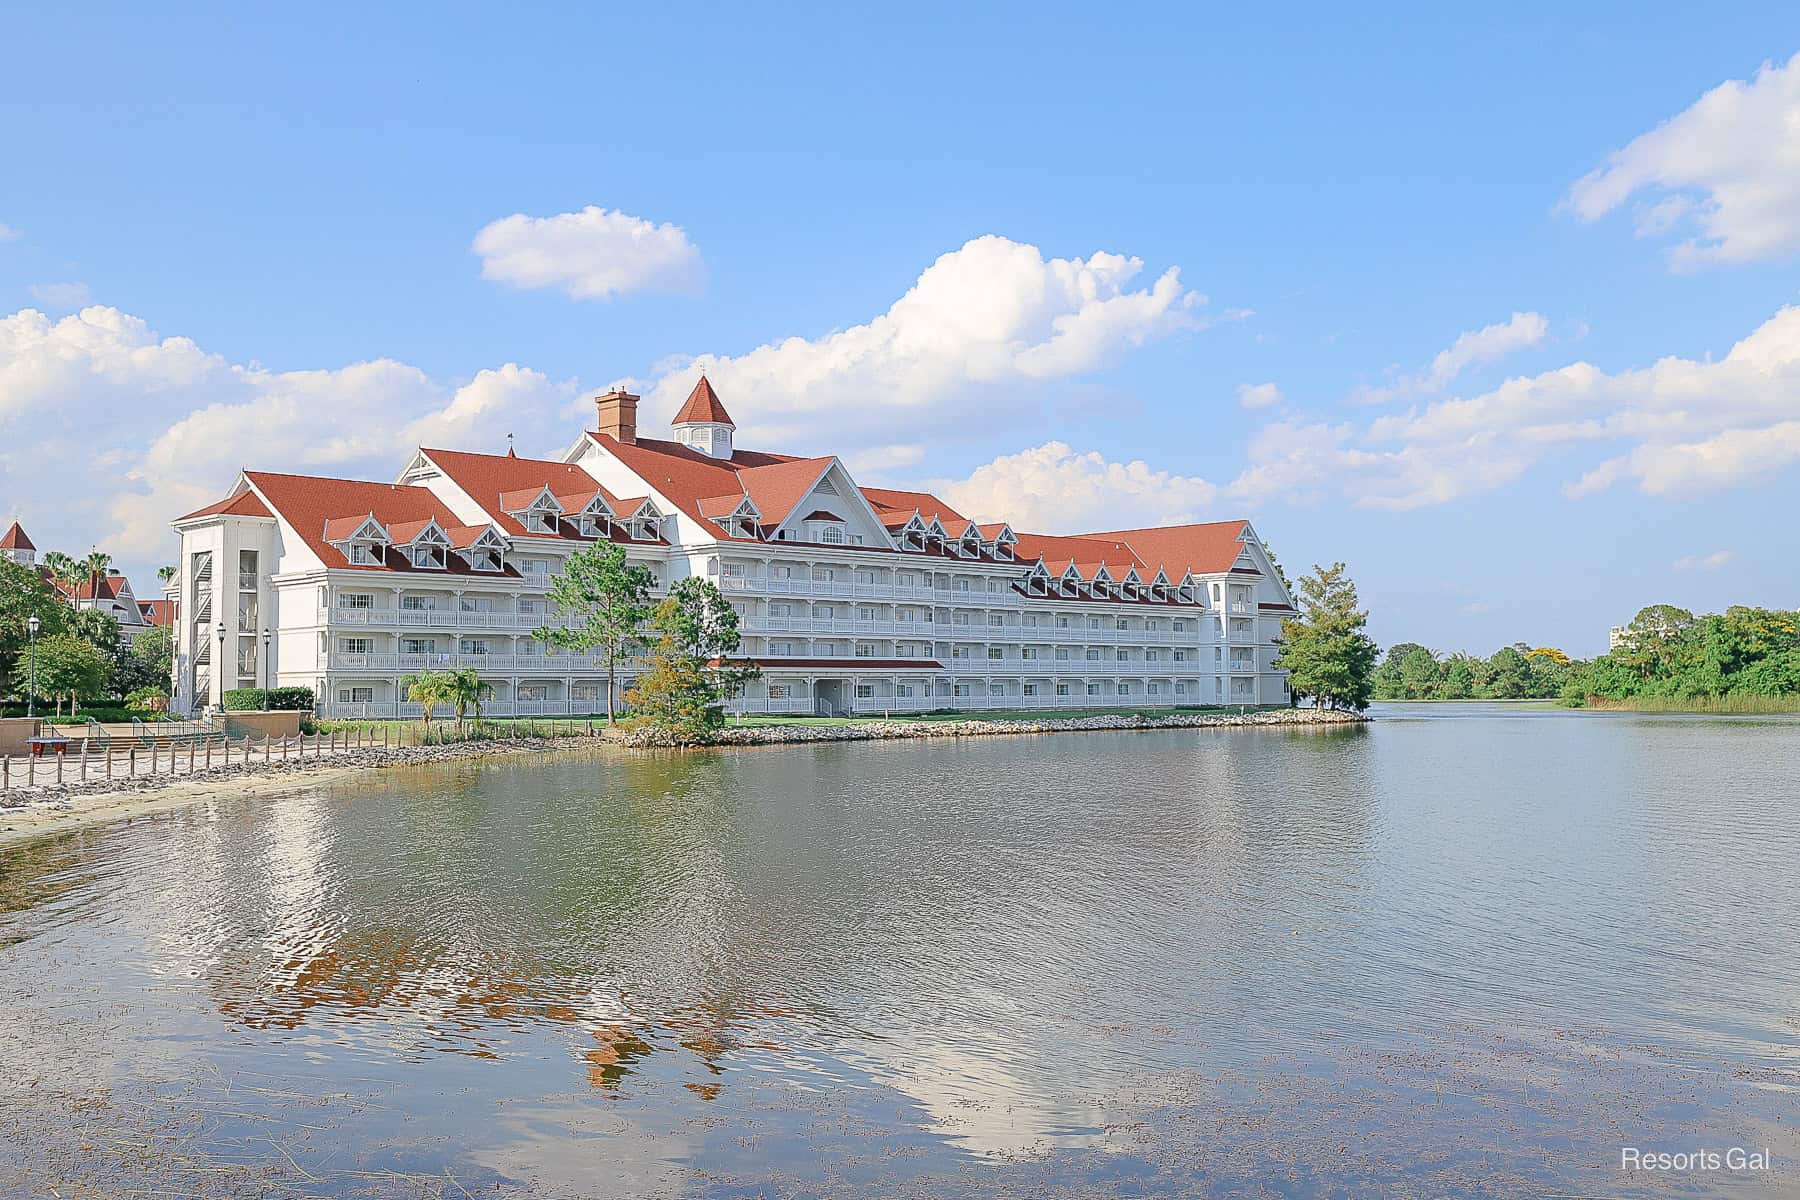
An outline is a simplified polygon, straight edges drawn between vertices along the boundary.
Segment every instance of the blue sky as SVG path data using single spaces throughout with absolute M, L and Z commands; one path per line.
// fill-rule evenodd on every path
M 108 548 L 146 584 L 174 547 L 166 520 L 220 492 L 240 465 L 390 478 L 416 441 L 546 453 L 573 438 L 591 393 L 619 379 L 640 386 L 653 424 L 705 364 L 751 443 L 844 456 L 865 482 L 933 483 L 960 505 L 1048 532 L 1248 515 L 1289 565 L 1347 560 L 1383 639 L 1483 651 L 1518 638 L 1589 654 L 1643 603 L 1800 605 L 1792 515 L 1800 487 L 1800 316 L 1792 321 L 1800 230 L 1800 13 L 1777 5 L 1686 11 L 1518 9 L 1475 20 L 1432 6 L 1370 22 L 1327 7 L 1269 17 L 1226 11 L 921 8 L 876 18 L 836 9 L 632 11 L 450 5 L 391 12 L 38 6 L 8 16 L 0 197 L 0 518 L 18 515 L 41 545 Z

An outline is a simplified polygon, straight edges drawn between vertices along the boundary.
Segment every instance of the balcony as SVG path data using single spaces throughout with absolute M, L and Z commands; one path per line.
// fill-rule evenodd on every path
M 316 621 L 319 625 L 419 628 L 534 630 L 550 620 L 551 614 L 540 612 L 494 611 L 465 611 L 454 609 L 416 609 L 385 607 L 358 608 L 340 606 L 317 610 Z
M 328 660 L 330 670 L 362 670 L 411 673 L 430 670 L 475 669 L 478 673 L 537 674 L 560 677 L 578 673 L 586 674 L 605 669 L 605 656 L 598 654 L 525 655 L 448 652 L 414 653 L 332 651 Z
M 238 576 L 238 586 L 240 591 L 255 591 L 259 589 L 260 577 L 256 572 L 239 571 Z

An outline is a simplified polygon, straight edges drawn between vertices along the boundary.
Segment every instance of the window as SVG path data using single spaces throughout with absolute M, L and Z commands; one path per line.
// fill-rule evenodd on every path
M 1130 685 L 1126 683 L 1121 683 L 1117 685 L 1117 695 L 1122 696 L 1126 696 L 1130 695 Z
M 961 592 L 968 592 L 970 589 L 970 581 L 965 578 L 960 578 L 955 581 L 955 586 L 954 590 Z
M 463 639 L 460 649 L 462 654 L 469 655 L 486 655 L 489 651 L 489 643 L 485 640 Z
M 833 569 L 828 567 L 813 567 L 811 574 L 813 581 L 818 582 L 833 582 L 835 579 L 835 573 Z
M 996 646 L 990 646 L 987 651 L 987 658 L 991 661 L 1003 660 L 1004 654 L 1003 648 Z
M 1184 632 L 1186 629 L 1186 621 L 1178 619 L 1172 622 L 1172 627 L 1175 632 Z
M 420 568 L 434 568 L 439 565 L 435 548 L 428 546 L 413 547 L 409 556 L 413 566 Z
M 369 654 L 374 652 L 373 638 L 362 637 L 348 637 L 340 639 L 340 651 L 349 654 Z
M 517 698 L 522 701 L 544 701 L 549 699 L 548 685 L 539 685 L 521 684 L 518 689 Z
M 493 602 L 491 598 L 465 595 L 460 598 L 459 606 L 461 612 L 479 612 L 484 613 L 493 611 Z
M 1055 651 L 1055 657 L 1056 661 L 1070 661 L 1070 650 L 1067 648 L 1057 648 Z
M 789 685 L 783 684 L 769 684 L 767 690 L 769 699 L 787 699 L 790 695 L 790 690 Z
M 374 598 L 372 594 L 358 593 L 341 593 L 338 598 L 338 607 L 342 609 L 369 609 L 374 607 Z
M 1128 629 L 1128 624 L 1127 620 L 1123 618 L 1117 619 L 1115 628 L 1120 631 L 1124 631 Z
M 795 643 L 789 641 L 776 641 L 771 643 L 771 653 L 780 656 L 792 656 L 796 654 Z
M 593 683 L 575 683 L 570 686 L 570 700 L 579 703 L 592 703 L 598 701 L 600 689 L 598 685 Z
M 859 684 L 855 686 L 854 694 L 857 699 L 869 699 L 874 697 L 874 690 L 873 685 L 867 684 Z
M 1186 692 L 1186 684 L 1183 682 L 1176 682 L 1174 685 L 1174 694 L 1177 696 L 1183 696 Z
M 1056 627 L 1060 629 L 1067 629 L 1071 627 L 1070 617 L 1063 615 L 1059 615 L 1056 619 Z
M 850 545 L 861 545 L 865 544 L 865 538 L 863 534 L 859 533 L 852 533 L 849 538 Z
M 1145 662 L 1158 662 L 1160 657 L 1159 651 L 1152 649 L 1145 651 Z
M 989 579 L 987 582 L 987 591 L 990 593 L 998 593 L 1000 590 L 1000 581 L 996 579 Z
M 1097 630 L 1101 628 L 1101 622 L 1099 617 L 1089 617 L 1087 620 L 1087 628 L 1091 630 Z
M 960 699 L 970 697 L 972 693 L 971 685 L 965 684 L 956 684 L 954 690 L 955 697 Z
M 865 621 L 873 621 L 875 618 L 875 610 L 871 607 L 865 606 L 858 609 L 858 619 Z
M 1038 648 L 1029 646 L 1021 648 L 1021 658 L 1025 660 L 1036 660 L 1039 656 Z
M 1003 615 L 999 613 L 990 613 L 988 619 L 988 624 L 993 627 L 998 627 L 1003 626 L 1004 622 Z
M 1159 683 L 1151 682 L 1146 685 L 1147 694 L 1153 696 L 1159 695 Z
M 1085 660 L 1095 662 L 1101 661 L 1101 651 L 1097 648 L 1088 648 L 1085 652 Z
M 435 607 L 435 597 L 415 596 L 402 596 L 400 603 L 401 610 L 409 611 L 432 611 Z
M 1058 683 L 1056 686 L 1056 695 L 1060 697 L 1067 697 L 1071 694 L 1070 685 L 1063 683 Z
M 373 687 L 368 687 L 339 688 L 338 697 L 340 703 L 369 703 L 373 701 Z
M 896 697 L 905 699 L 913 697 L 914 691 L 912 685 L 908 684 L 897 684 L 895 687 L 895 693 Z
M 1026 697 L 1035 697 L 1038 693 L 1038 684 L 1028 682 L 1023 685 L 1022 693 Z
M 823 543 L 830 544 L 842 544 L 846 541 L 844 531 L 838 526 L 834 524 L 829 524 L 821 527 L 818 540 Z
M 876 656 L 876 644 L 869 642 L 857 642 L 855 649 L 855 656 L 872 658 Z
M 408 655 L 428 655 L 435 652 L 435 640 L 427 638 L 402 638 L 401 643 L 401 653 Z
M 1172 654 L 1172 659 L 1176 662 L 1183 662 L 1187 661 L 1187 651 L 1182 649 L 1175 649 Z
M 1086 685 L 1086 695 L 1093 697 L 1098 697 L 1101 693 L 1101 685 L 1097 683 L 1090 683 Z

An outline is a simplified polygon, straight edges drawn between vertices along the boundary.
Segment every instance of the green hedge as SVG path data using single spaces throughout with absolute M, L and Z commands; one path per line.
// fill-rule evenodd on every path
M 228 711 L 258 711 L 264 709 L 265 699 L 269 710 L 294 710 L 310 712 L 314 705 L 314 694 L 312 689 L 304 687 L 278 687 L 266 690 L 259 688 L 242 688 L 225 691 L 223 698 L 223 708 Z

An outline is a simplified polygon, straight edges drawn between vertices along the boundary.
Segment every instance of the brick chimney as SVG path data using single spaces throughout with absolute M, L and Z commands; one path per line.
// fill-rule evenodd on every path
M 596 397 L 599 433 L 610 435 L 622 443 L 635 444 L 637 406 L 641 397 L 620 389 L 614 389 Z

